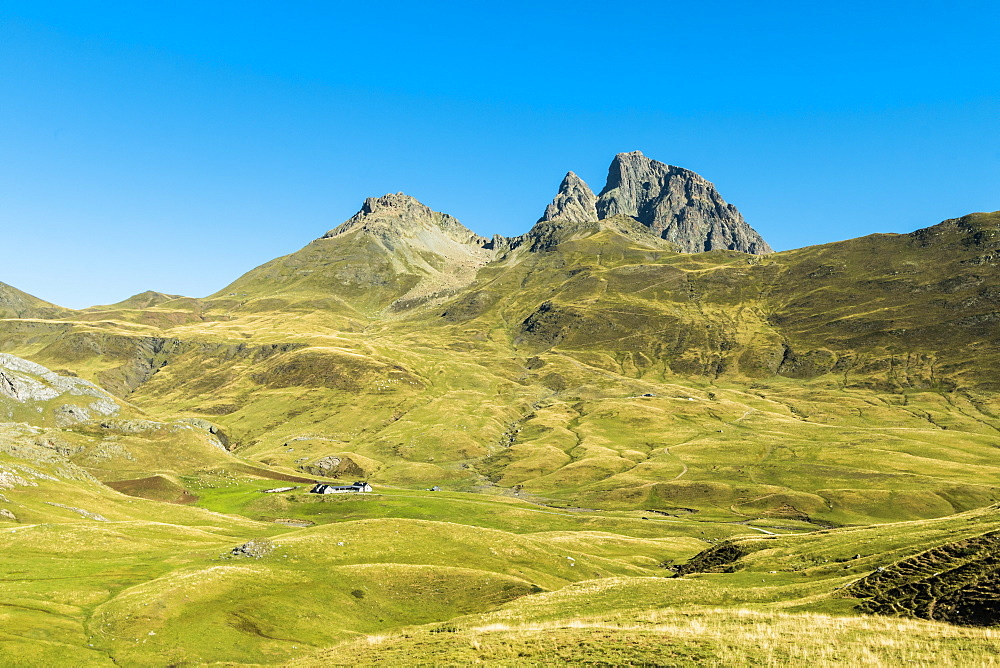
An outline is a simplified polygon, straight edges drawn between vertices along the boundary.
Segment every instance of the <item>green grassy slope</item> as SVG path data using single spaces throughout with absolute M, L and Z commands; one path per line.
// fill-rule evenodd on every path
M 281 523 L 260 523 L 194 508 L 124 497 L 89 481 L 64 481 L 33 490 L 34 495 L 82 506 L 102 518 L 82 517 L 54 505 L 52 517 L 25 516 L 42 524 L 0 524 L 5 550 L 0 559 L 6 579 L 0 599 L 5 621 L 0 650 L 7 665 L 29 665 L 49 659 L 71 657 L 82 665 L 126 664 L 149 665 L 211 661 L 272 662 L 286 660 L 339 640 L 413 624 L 421 624 L 492 609 L 513 599 L 594 577 L 667 575 L 660 563 L 691 556 L 708 544 L 663 525 L 654 539 L 568 529 L 580 526 L 575 519 L 561 514 L 539 514 L 535 525 L 527 526 L 508 500 L 480 498 L 484 516 L 522 525 L 520 535 L 465 523 L 401 519 L 347 520 L 297 530 Z M 255 557 L 231 553 L 249 538 L 270 546 Z M 639 519 L 608 517 L 604 525 L 640 525 Z M 441 515 L 447 503 L 435 498 Z M 556 531 L 529 532 L 542 526 Z
M 402 251 L 383 231 L 349 230 L 253 271 L 220 293 L 201 300 L 148 295 L 81 312 L 51 311 L 45 304 L 0 310 L 0 350 L 97 382 L 120 398 L 118 415 L 60 423 L 65 397 L 36 401 L 7 397 L 0 406 L 11 423 L 0 425 L 1 658 L 10 665 L 154 665 L 233 661 L 247 663 L 366 661 L 523 662 L 611 657 L 620 662 L 733 663 L 750 651 L 786 662 L 962 662 L 963 651 L 994 660 L 997 632 L 898 620 L 871 621 L 858 615 L 875 613 L 994 625 L 1000 421 L 995 383 L 998 214 L 975 214 L 907 235 L 881 235 L 761 257 L 725 251 L 685 256 L 623 219 L 583 224 L 548 224 L 517 240 L 472 246 L 491 252 L 451 275 L 440 236 L 414 235 Z M 322 497 L 305 492 L 312 479 L 372 480 L 376 494 Z M 232 551 L 253 539 L 272 548 L 255 557 Z
M 0 282 L 0 318 L 52 318 L 59 317 L 69 314 L 67 310 L 33 296 L 4 283 Z
M 336 662 L 349 655 L 362 665 L 382 661 L 451 665 L 464 659 L 585 662 L 598 656 L 637 661 L 663 651 L 680 662 L 724 661 L 769 647 L 784 661 L 818 660 L 824 666 L 870 654 L 869 660 L 927 662 L 934 654 L 959 663 L 963 652 L 975 651 L 980 658 L 999 655 L 997 632 L 964 630 L 937 624 L 859 619 L 855 607 L 864 603 L 851 584 L 933 547 L 997 531 L 996 508 L 933 520 L 804 534 L 735 538 L 708 548 L 716 552 L 728 545 L 743 545 L 742 556 L 721 564 L 723 573 L 692 572 L 678 578 L 660 564 L 706 561 L 692 556 L 707 543 L 676 535 L 669 524 L 658 528 L 668 534 L 654 539 L 574 530 L 515 533 L 451 522 L 398 519 L 352 520 L 302 529 L 251 523 L 221 514 L 193 520 L 199 510 L 163 505 L 168 511 L 190 513 L 190 520 L 47 523 L 0 529 L 7 549 L 1 558 L 9 576 L 2 598 L 6 623 L 1 647 L 11 666 L 70 656 L 81 665 L 159 665 L 222 661 L 273 664 L 303 657 L 302 665 Z M 250 537 L 266 548 L 256 558 L 232 553 Z M 510 501 L 484 498 L 500 516 Z M 879 634 L 896 633 L 894 643 L 879 643 Z
M 930 546 L 932 554 L 941 555 L 941 546 L 967 545 L 972 537 L 994 535 L 1000 520 L 995 507 L 948 518 L 794 535 L 745 538 L 719 543 L 681 566 L 682 578 L 619 577 L 590 580 L 513 601 L 493 611 L 349 641 L 290 664 L 298 666 L 390 663 L 452 665 L 470 662 L 498 665 L 554 661 L 588 666 L 597 657 L 610 664 L 745 665 L 760 655 L 760 665 L 842 665 L 847 662 L 875 665 L 994 665 L 1000 661 L 1000 633 L 995 630 L 960 628 L 938 623 L 862 618 L 858 612 L 871 612 L 870 589 L 886 594 L 871 582 L 896 578 Z M 940 558 L 924 568 L 967 572 L 970 563 L 995 562 L 993 555 L 967 551 L 951 565 Z M 896 609 L 896 614 L 913 615 L 914 611 Z
M 1000 432 L 989 370 L 996 347 L 989 337 L 998 214 L 976 214 L 909 235 L 881 235 L 761 257 L 723 251 L 686 256 L 622 221 L 542 227 L 480 270 L 474 282 L 449 301 L 378 314 L 374 301 L 361 311 L 322 307 L 317 296 L 351 297 L 335 280 L 342 252 L 357 260 L 390 257 L 383 240 L 358 243 L 365 230 L 315 242 L 295 258 L 296 275 L 285 262 L 247 274 L 240 304 L 258 303 L 249 312 L 224 293 L 193 306 L 177 299 L 140 311 L 161 325 L 140 324 L 135 309 L 102 312 L 105 320 L 55 323 L 4 321 L 0 344 L 25 356 L 96 379 L 155 415 L 204 417 L 222 426 L 239 454 L 287 471 L 368 477 L 385 483 L 470 490 L 519 487 L 533 494 L 600 508 L 640 508 L 753 518 L 773 517 L 835 523 L 927 517 L 970 509 L 999 499 L 991 442 Z M 378 261 L 369 275 L 351 275 L 359 294 L 374 295 Z M 409 269 L 391 271 L 404 292 Z M 163 325 L 186 307 L 195 320 L 176 317 L 177 325 Z

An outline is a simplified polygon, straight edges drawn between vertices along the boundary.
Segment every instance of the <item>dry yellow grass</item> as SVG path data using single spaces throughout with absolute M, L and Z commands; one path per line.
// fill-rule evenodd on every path
M 761 612 L 751 609 L 661 609 L 620 620 L 578 617 L 557 621 L 516 624 L 492 623 L 476 624 L 473 617 L 453 626 L 420 627 L 389 635 L 366 636 L 289 664 L 298 667 L 340 665 L 434 665 L 445 666 L 470 664 L 501 666 L 527 665 L 786 666 L 1000 666 L 1000 631 L 959 627 L 931 622 L 874 617 L 847 617 L 802 613 Z

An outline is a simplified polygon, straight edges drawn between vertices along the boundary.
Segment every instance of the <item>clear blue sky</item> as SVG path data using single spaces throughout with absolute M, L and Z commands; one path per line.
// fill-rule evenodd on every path
M 204 297 L 264 261 L 293 251 L 355 213 L 364 197 L 403 190 L 483 234 L 524 232 L 537 219 L 567 170 L 574 170 L 599 191 L 614 153 L 631 150 L 702 173 L 779 250 L 881 232 L 905 232 L 973 211 L 1000 209 L 1000 2 L 986 2 L 663 2 L 252 2 L 0 0 L 0 223 L 3 234 L 0 281 L 71 308 L 113 302 L 147 289 Z

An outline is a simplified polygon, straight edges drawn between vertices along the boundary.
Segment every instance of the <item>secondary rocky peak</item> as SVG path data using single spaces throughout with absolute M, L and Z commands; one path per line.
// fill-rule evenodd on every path
M 600 205 L 598 211 L 602 218 L 614 215 L 627 215 L 638 218 L 640 202 L 651 190 L 653 180 L 662 180 L 662 168 L 668 166 L 647 158 L 639 151 L 616 154 L 609 168 L 606 184 L 600 195 Z
M 695 172 L 649 159 L 639 151 L 617 154 L 609 169 L 607 184 L 598 197 L 596 204 L 597 215 L 602 219 L 615 215 L 628 215 L 647 226 L 663 238 L 674 243 L 683 252 L 700 252 L 719 249 L 728 249 L 757 254 L 771 253 L 772 249 L 745 221 L 737 209 L 723 200 L 713 185 Z
M 433 213 L 431 209 L 411 196 L 400 193 L 388 193 L 380 197 L 370 197 L 365 199 L 359 214 L 370 215 L 378 212 L 399 214 L 422 215 L 429 215 Z
M 586 183 L 578 176 L 570 170 L 563 180 L 556 196 L 551 203 L 547 206 L 543 215 L 538 222 L 561 220 L 569 222 L 585 222 L 594 221 L 598 218 L 596 206 L 597 197 Z
M 312 300 L 317 293 L 335 295 L 334 309 L 354 309 L 354 313 L 372 314 L 383 310 L 396 311 L 446 298 L 473 281 L 478 270 L 496 256 L 495 242 L 474 233 L 450 215 L 435 211 L 412 197 L 399 192 L 365 199 L 360 209 L 352 217 L 295 253 L 276 259 L 249 272 L 216 295 L 248 294 L 261 296 L 281 292 L 283 298 L 294 299 L 296 294 Z
M 340 236 L 359 229 L 364 229 L 384 239 L 405 237 L 409 238 L 428 231 L 442 234 L 453 241 L 482 247 L 488 243 L 487 239 L 475 234 L 450 215 L 434 211 L 411 196 L 399 192 L 376 197 L 366 198 L 360 210 L 351 218 L 325 234 L 322 239 Z

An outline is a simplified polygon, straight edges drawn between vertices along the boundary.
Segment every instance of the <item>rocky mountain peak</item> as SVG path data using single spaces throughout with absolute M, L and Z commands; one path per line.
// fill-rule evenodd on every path
M 739 211 L 721 197 L 713 184 L 694 172 L 647 158 L 639 151 L 617 154 L 609 169 L 607 184 L 598 197 L 596 208 L 600 219 L 616 215 L 628 215 L 647 226 L 663 238 L 676 244 L 682 252 L 700 252 L 719 249 L 728 249 L 757 254 L 771 253 L 772 249 L 745 221 Z
M 369 215 L 379 212 L 403 215 L 409 214 L 416 215 L 429 215 L 433 213 L 431 209 L 411 196 L 400 193 L 388 193 L 380 197 L 372 197 L 366 198 L 359 213 Z
M 571 170 L 564 178 L 554 199 L 546 208 L 544 213 L 538 222 L 561 220 L 569 222 L 586 222 L 598 220 L 596 207 L 597 197 L 586 183 Z
M 616 155 L 609 168 L 606 185 L 597 197 L 574 172 L 569 172 L 563 180 L 556 196 L 539 221 L 587 222 L 625 215 L 643 224 L 660 237 L 671 242 L 682 252 L 692 253 L 720 249 L 727 249 L 756 254 L 771 253 L 772 249 L 745 221 L 739 211 L 720 196 L 713 184 L 694 172 L 650 159 L 639 150 Z
M 379 197 L 366 198 L 360 210 L 351 218 L 324 235 L 323 239 L 337 237 L 359 229 L 363 229 L 386 241 L 402 238 L 412 238 L 426 233 L 439 234 L 455 242 L 482 247 L 490 241 L 474 233 L 450 215 L 434 211 L 411 196 L 399 192 L 394 194 L 390 193 Z

